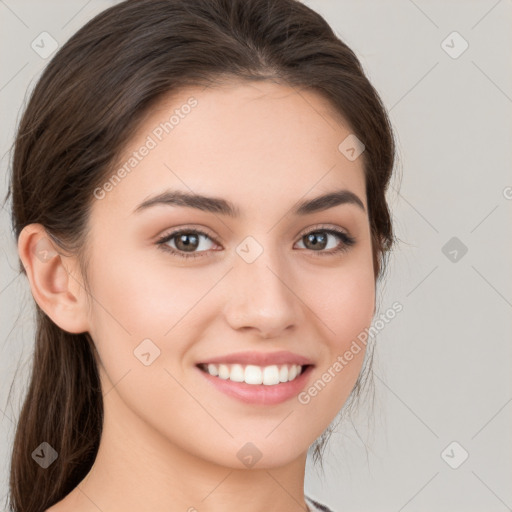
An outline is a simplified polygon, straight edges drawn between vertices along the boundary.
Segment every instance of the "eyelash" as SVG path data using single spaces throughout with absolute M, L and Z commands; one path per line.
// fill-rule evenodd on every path
M 176 250 L 165 244 L 180 234 L 188 234 L 203 235 L 218 244 L 216 240 L 212 238 L 209 234 L 199 229 L 180 229 L 165 235 L 162 237 L 155 243 L 163 250 L 184 259 L 202 257 L 209 251 L 201 251 L 188 253 Z M 316 256 L 320 257 L 334 255 L 348 251 L 356 242 L 355 238 L 348 235 L 343 231 L 333 228 L 322 228 L 320 227 L 305 233 L 299 238 L 301 239 L 310 234 L 315 233 L 326 233 L 331 234 L 339 238 L 343 243 L 333 250 L 327 251 L 310 251 Z

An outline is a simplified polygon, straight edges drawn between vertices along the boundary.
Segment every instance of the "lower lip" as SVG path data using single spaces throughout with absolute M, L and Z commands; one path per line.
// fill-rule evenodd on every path
M 265 405 L 272 405 L 282 403 L 297 395 L 305 386 L 307 380 L 314 366 L 308 365 L 297 378 L 291 381 L 274 385 L 254 385 L 243 382 L 235 382 L 228 379 L 223 379 L 213 376 L 197 367 L 196 368 L 206 379 L 220 391 L 245 403 Z

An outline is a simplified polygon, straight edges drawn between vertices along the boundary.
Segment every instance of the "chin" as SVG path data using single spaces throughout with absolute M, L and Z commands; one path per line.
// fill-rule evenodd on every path
M 264 434 L 260 436 L 243 436 L 243 440 L 239 437 L 231 442 L 231 446 L 227 446 L 225 452 L 226 457 L 222 457 L 222 465 L 235 469 L 273 469 L 285 466 L 295 462 L 302 457 L 306 458 L 309 445 L 305 444 L 301 448 L 299 439 L 295 440 L 289 436 L 286 439 L 282 436 L 277 435 L 272 439 L 273 433 L 266 438 Z

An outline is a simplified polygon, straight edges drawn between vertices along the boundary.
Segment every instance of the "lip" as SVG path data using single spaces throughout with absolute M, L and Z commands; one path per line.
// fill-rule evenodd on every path
M 287 351 L 268 352 L 246 351 L 206 359 L 197 363 L 198 364 L 237 364 L 263 366 L 289 364 L 297 364 L 302 366 L 309 365 L 313 365 L 312 361 L 306 357 Z
M 212 385 L 218 390 L 229 396 L 247 404 L 260 405 L 275 405 L 286 401 L 298 395 L 305 386 L 314 367 L 313 365 L 307 365 L 299 376 L 291 381 L 274 385 L 254 385 L 243 382 L 236 382 L 210 375 L 210 374 L 196 366 L 196 370 Z

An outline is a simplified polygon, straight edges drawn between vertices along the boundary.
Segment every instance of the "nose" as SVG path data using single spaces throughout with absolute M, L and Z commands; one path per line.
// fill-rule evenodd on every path
M 292 332 L 297 326 L 301 317 L 301 301 L 293 290 L 293 280 L 292 273 L 284 269 L 276 260 L 266 257 L 264 252 L 257 260 L 251 263 L 247 263 L 241 259 L 236 261 L 234 270 L 230 273 L 229 295 L 224 308 L 224 313 L 227 323 L 234 329 L 240 331 L 253 331 L 259 336 L 265 339 L 283 336 L 287 330 Z

